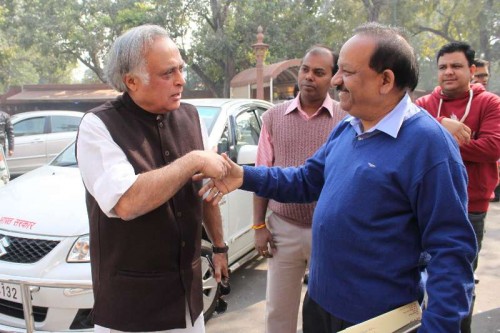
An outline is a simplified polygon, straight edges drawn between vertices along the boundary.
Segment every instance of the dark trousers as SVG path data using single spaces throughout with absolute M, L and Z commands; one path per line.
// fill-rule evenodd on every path
M 318 304 L 308 296 L 308 293 L 306 293 L 303 304 L 303 309 L 302 313 L 303 319 L 303 333 L 335 333 L 351 326 L 353 326 L 353 324 L 342 320 L 332 315 L 326 311 Z
M 470 212 L 468 215 L 470 221 L 473 227 L 475 233 L 478 246 L 478 255 L 475 259 L 473 263 L 472 262 L 473 271 L 475 271 L 478 265 L 478 260 L 479 252 L 481 248 L 484 234 L 484 225 L 486 214 L 486 212 Z M 468 315 L 462 320 L 461 325 L 461 333 L 471 333 L 471 325 L 473 309 L 476 296 L 475 297 L 475 292 L 473 289 L 473 295 L 470 310 Z
M 303 304 L 303 309 L 302 313 L 303 317 L 303 333 L 336 333 L 354 325 L 354 324 L 343 320 L 330 314 L 326 311 L 318 304 L 308 296 L 308 293 L 306 293 Z M 416 333 L 418 329 L 414 329 L 410 332 Z
M 476 236 L 476 240 L 478 245 L 478 255 L 475 259 L 472 266 L 474 271 L 477 270 L 479 253 L 481 249 L 485 230 L 484 227 L 486 212 L 470 212 L 468 215 L 470 221 L 474 230 Z

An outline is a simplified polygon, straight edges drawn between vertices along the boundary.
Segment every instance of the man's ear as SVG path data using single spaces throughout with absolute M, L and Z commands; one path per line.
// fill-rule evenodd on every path
M 384 95 L 387 94 L 394 88 L 395 84 L 395 76 L 392 70 L 388 69 L 386 69 L 381 73 L 381 77 L 382 83 L 380 87 L 380 93 Z
M 124 77 L 124 82 L 128 89 L 128 91 L 134 92 L 137 90 L 138 86 L 138 78 L 135 76 L 130 74 L 126 74 Z
M 471 76 L 471 79 L 473 79 L 475 73 L 477 68 L 475 64 L 472 64 L 469 68 Z

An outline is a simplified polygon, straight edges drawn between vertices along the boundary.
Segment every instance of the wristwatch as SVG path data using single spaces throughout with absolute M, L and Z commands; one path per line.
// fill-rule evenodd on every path
M 218 247 L 212 246 L 212 250 L 214 254 L 224 254 L 228 252 L 228 246 L 226 243 L 224 247 Z

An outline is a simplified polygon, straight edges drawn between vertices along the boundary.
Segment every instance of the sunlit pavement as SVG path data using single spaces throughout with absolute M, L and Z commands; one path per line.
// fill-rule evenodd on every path
M 266 260 L 259 258 L 236 272 L 231 277 L 232 293 L 226 297 L 228 308 L 226 313 L 214 316 L 206 325 L 206 333 L 264 333 L 265 299 L 266 271 L 267 267 Z M 500 332 L 500 203 L 491 203 L 486 220 L 486 232 L 483 242 L 483 247 L 480 254 L 479 266 L 476 272 L 480 282 L 476 287 L 477 296 L 472 324 L 472 333 L 487 333 Z M 302 322 L 299 314 L 298 332 L 302 332 Z M 303 286 L 303 295 L 307 287 Z
M 472 333 L 485 333 L 500 332 L 500 203 L 491 203 L 487 216 L 485 228 L 486 230 L 479 258 L 479 265 L 476 274 L 480 281 L 476 286 L 476 300 L 472 324 Z
M 265 295 L 267 267 L 267 261 L 261 257 L 253 261 L 231 275 L 231 293 L 226 298 L 228 305 L 228 309 L 224 314 L 216 315 L 206 324 L 206 333 L 264 333 L 265 299 Z M 301 320 L 299 317 L 299 328 L 298 332 L 302 332 L 302 327 Z M 302 298 L 306 290 L 305 285 L 302 289 L 303 293 Z

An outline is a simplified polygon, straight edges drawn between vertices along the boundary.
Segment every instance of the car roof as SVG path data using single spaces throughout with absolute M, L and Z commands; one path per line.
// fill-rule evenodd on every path
M 84 112 L 68 110 L 38 110 L 36 111 L 27 111 L 15 114 L 11 117 L 12 122 L 13 121 L 19 119 L 23 119 L 40 116 L 54 116 L 61 115 L 66 116 L 83 117 L 84 113 Z
M 197 106 L 202 106 L 221 107 L 231 104 L 255 103 L 262 104 L 269 104 L 269 102 L 263 100 L 255 99 L 233 98 L 199 98 L 197 99 L 182 99 L 182 102 L 191 104 Z

